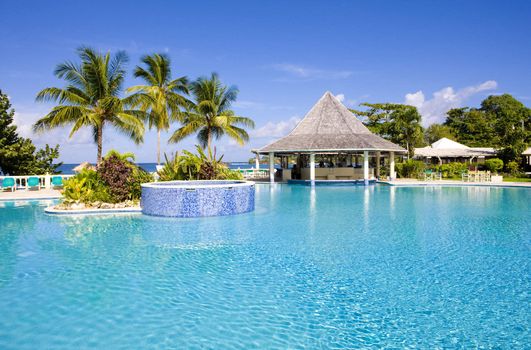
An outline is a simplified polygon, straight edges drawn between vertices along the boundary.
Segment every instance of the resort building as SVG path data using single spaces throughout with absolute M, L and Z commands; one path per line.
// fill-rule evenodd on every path
M 494 148 L 482 147 L 469 147 L 454 141 L 447 138 L 442 138 L 429 146 L 414 149 L 414 158 L 417 159 L 423 160 L 427 163 L 438 164 L 443 164 L 453 162 L 471 162 L 482 163 L 487 158 L 495 157 L 496 155 Z
M 531 147 L 528 147 L 522 154 L 522 155 L 524 158 L 524 170 L 527 174 L 528 173 L 531 171 Z
M 318 180 L 330 181 L 353 180 L 363 180 L 366 185 L 371 179 L 380 178 L 380 169 L 384 161 L 389 172 L 389 178 L 395 178 L 394 164 L 395 154 L 402 154 L 407 153 L 405 149 L 374 134 L 359 120 L 335 97 L 330 92 L 326 92 L 306 115 L 288 135 L 261 148 L 253 151 L 256 155 L 257 169 L 260 155 L 267 155 L 269 159 L 269 172 L 270 182 L 275 182 L 275 157 L 280 159 L 281 169 L 278 178 L 283 181 L 298 180 L 311 182 L 312 186 Z M 294 165 L 290 166 L 290 160 L 294 161 Z

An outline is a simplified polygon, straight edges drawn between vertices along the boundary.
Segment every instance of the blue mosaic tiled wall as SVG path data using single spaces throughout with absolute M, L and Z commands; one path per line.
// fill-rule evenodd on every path
M 232 186 L 236 182 L 227 182 L 225 186 L 199 187 L 194 187 L 194 184 L 199 182 L 191 182 L 184 187 L 171 187 L 171 182 L 165 183 L 158 183 L 154 186 L 142 186 L 141 207 L 144 214 L 157 216 L 180 217 L 221 216 L 250 212 L 254 210 L 255 204 L 255 191 L 254 184 L 250 183 L 243 186 Z M 201 183 L 202 186 L 210 184 L 208 183 Z M 182 185 L 181 181 L 178 185 Z

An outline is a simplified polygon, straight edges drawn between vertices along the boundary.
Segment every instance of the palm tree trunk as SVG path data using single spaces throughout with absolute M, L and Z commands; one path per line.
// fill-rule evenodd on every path
M 102 142 L 103 126 L 103 122 L 102 125 L 98 126 L 97 129 L 97 163 L 99 164 L 102 160 Z
M 209 128 L 207 135 L 207 150 L 210 150 L 211 148 L 211 132 Z
M 157 165 L 160 165 L 160 140 L 161 132 L 159 128 L 157 131 Z

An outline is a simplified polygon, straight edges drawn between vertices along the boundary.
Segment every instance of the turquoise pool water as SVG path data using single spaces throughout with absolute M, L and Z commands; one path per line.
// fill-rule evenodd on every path
M 0 349 L 268 349 L 307 348 L 311 349 L 376 348 L 491 348 L 510 349 L 529 348 L 531 343 L 530 218 L 531 189 L 475 188 L 393 188 L 382 186 L 344 188 L 257 185 L 256 211 L 236 216 L 193 219 L 158 218 L 139 215 L 96 217 L 56 217 L 43 214 L 44 202 L 20 203 L 0 202 Z

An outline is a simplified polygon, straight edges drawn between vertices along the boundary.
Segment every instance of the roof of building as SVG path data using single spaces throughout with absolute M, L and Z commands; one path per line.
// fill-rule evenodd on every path
M 445 137 L 443 137 L 431 145 L 431 148 L 436 149 L 469 149 L 469 147 L 452 140 Z
M 367 127 L 334 96 L 327 91 L 306 115 L 288 135 L 257 150 L 258 153 L 279 152 L 323 152 L 346 151 L 361 151 L 366 150 L 383 151 L 406 152 L 405 149 L 372 133 Z
M 529 147 L 521 154 L 524 155 L 531 155 L 531 147 Z
M 447 138 L 441 138 L 441 139 L 426 147 L 419 148 L 415 148 L 414 156 L 427 157 L 462 157 L 485 156 L 491 156 L 496 154 L 495 148 L 483 147 L 469 147 Z

